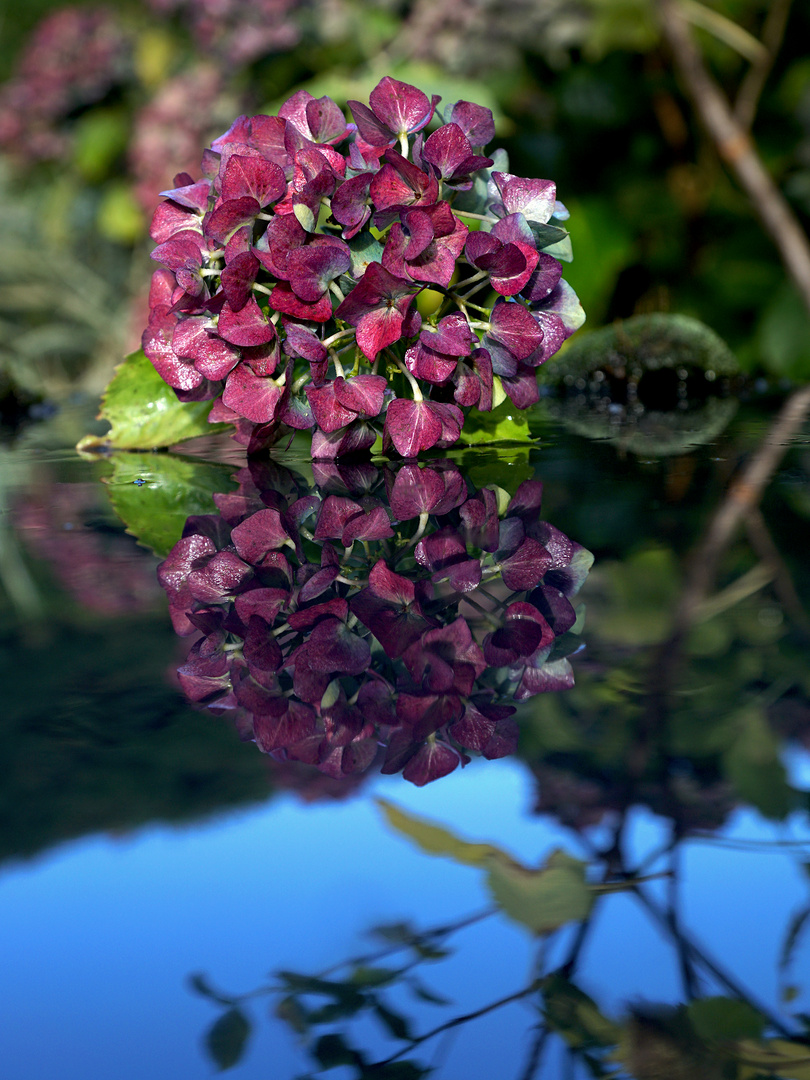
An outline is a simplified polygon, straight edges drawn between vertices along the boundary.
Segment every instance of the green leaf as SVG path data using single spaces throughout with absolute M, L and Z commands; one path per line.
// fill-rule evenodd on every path
M 85 436 L 76 447 L 81 452 L 106 451 L 112 449 L 144 450 L 167 447 L 192 438 L 230 430 L 230 425 L 221 424 L 211 425 L 206 421 L 213 402 L 180 402 L 172 389 L 161 378 L 143 351 L 130 354 L 118 367 L 103 396 L 99 418 L 110 422 L 111 430 L 104 436 Z
M 518 443 L 523 444 L 532 441 L 526 415 L 514 406 L 508 398 L 490 412 L 482 412 L 474 408 L 470 409 L 465 418 L 460 438 L 461 443 L 471 445 L 502 443 Z
M 687 1014 L 698 1036 L 705 1041 L 720 1040 L 734 1040 L 746 1038 L 760 1038 L 765 1025 L 765 1017 L 746 1002 L 736 999 L 718 996 L 692 1001 L 687 1007 Z
M 570 922 L 586 919 L 591 909 L 594 894 L 585 881 L 586 864 L 558 850 L 550 856 L 544 868 L 540 870 L 530 870 L 510 862 L 493 860 L 486 880 L 494 900 L 505 914 L 537 934 L 548 933 Z
M 217 509 L 212 498 L 213 493 L 231 490 L 235 486 L 230 477 L 233 468 L 167 454 L 126 452 L 113 454 L 112 459 L 112 475 L 104 479 L 112 506 L 127 527 L 127 531 L 160 556 L 165 556 L 180 538 L 186 520 L 190 515 L 216 513 Z
M 219 1017 L 209 1030 L 206 1037 L 206 1047 L 208 1052 L 219 1071 L 224 1071 L 238 1064 L 242 1057 L 251 1031 L 251 1024 L 242 1011 L 237 1008 L 232 1008 Z
M 447 829 L 410 814 L 382 799 L 375 799 L 377 806 L 382 810 L 393 829 L 415 842 L 425 854 L 446 856 L 463 865 L 476 866 L 486 866 L 491 858 L 496 857 L 511 863 L 510 856 L 490 844 L 472 843 L 461 839 Z

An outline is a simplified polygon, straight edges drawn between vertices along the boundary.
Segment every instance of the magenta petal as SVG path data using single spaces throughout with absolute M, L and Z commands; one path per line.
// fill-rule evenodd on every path
M 394 536 L 388 516 L 384 506 L 376 500 L 364 499 L 362 510 L 348 519 L 342 533 L 341 541 L 345 547 L 349 547 L 355 539 L 364 541 L 388 539 Z
M 282 396 L 282 389 L 269 377 L 256 376 L 247 364 L 241 363 L 229 374 L 222 397 L 223 403 L 230 409 L 254 423 L 267 423 L 274 418 L 277 406 Z
M 449 774 L 458 766 L 461 760 L 457 751 L 443 742 L 428 740 L 410 759 L 403 770 L 403 777 L 419 787 Z
M 144 352 L 164 381 L 173 388 L 181 390 L 192 390 L 204 383 L 204 377 L 191 363 L 178 357 L 171 345 L 177 319 L 164 308 L 155 308 L 150 317 L 148 326 L 142 337 L 142 344 Z
M 178 356 L 192 360 L 196 369 L 206 378 L 216 381 L 223 380 L 239 361 L 239 352 L 228 345 L 217 336 L 212 327 L 209 331 L 210 320 L 203 316 L 194 316 L 178 322 L 173 334 L 172 347 Z
M 473 344 L 477 339 L 470 327 L 466 317 L 462 312 L 457 312 L 441 318 L 434 332 L 427 329 L 422 330 L 419 340 L 424 346 L 437 352 L 457 357 L 466 356 L 470 354 Z
M 401 455 L 406 458 L 413 458 L 421 451 L 429 449 L 438 443 L 442 436 L 442 422 L 431 407 L 431 403 L 424 401 L 417 402 L 407 399 L 394 399 L 388 406 L 385 422 L 385 433 Z
M 512 590 L 521 591 L 534 588 L 542 579 L 545 572 L 551 564 L 551 557 L 543 546 L 538 542 L 530 538 L 526 538 L 514 554 L 501 561 L 501 572 L 504 583 Z
M 538 263 L 523 291 L 523 295 L 533 304 L 540 302 L 550 295 L 559 283 L 562 273 L 562 265 L 558 260 L 545 253 L 539 253 Z
M 411 85 L 385 76 L 369 95 L 369 103 L 376 117 L 398 136 L 419 131 L 429 123 L 440 99 L 436 96 L 431 103 L 423 92 Z
M 449 115 L 450 122 L 459 126 L 467 137 L 471 145 L 478 147 L 484 146 L 495 137 L 495 128 L 493 115 L 490 109 L 476 104 L 464 101 L 458 101 L 452 108 Z
M 396 139 L 395 133 L 367 106 L 355 100 L 348 100 L 347 104 L 351 110 L 354 121 L 363 140 L 371 146 L 376 147 L 392 146 Z
M 221 283 L 228 303 L 232 311 L 240 311 L 248 302 L 252 295 L 252 286 L 255 281 L 260 265 L 257 259 L 248 250 L 231 258 L 221 274 Z
M 351 675 L 360 674 L 368 668 L 371 656 L 368 642 L 349 630 L 345 623 L 337 619 L 329 617 L 316 624 L 305 643 L 307 662 L 314 671 L 327 673 L 338 672 Z
M 224 201 L 248 197 L 256 200 L 260 207 L 265 207 L 283 197 L 286 192 L 286 181 L 283 170 L 276 164 L 261 157 L 234 155 L 228 160 L 222 180 L 221 193 Z
M 204 221 L 204 230 L 207 237 L 225 245 L 234 233 L 245 224 L 252 224 L 261 208 L 257 200 L 250 195 L 222 202 Z
M 378 415 L 382 409 L 387 382 L 383 376 L 367 374 L 363 374 L 346 379 L 339 375 L 334 381 L 334 392 L 338 403 L 346 409 L 350 410 L 359 415 L 370 417 Z
M 277 550 L 285 546 L 290 538 L 281 521 L 281 515 L 278 509 L 269 508 L 256 512 L 232 530 L 231 539 L 237 551 L 245 561 L 255 566 L 260 566 L 268 551 Z
M 519 303 L 498 302 L 492 310 L 490 335 L 502 345 L 518 360 L 526 359 L 542 343 L 543 333 L 530 312 Z
M 344 407 L 336 396 L 336 390 L 334 381 L 318 387 L 310 383 L 305 388 L 306 396 L 318 427 L 327 434 L 337 431 L 356 419 L 357 413 Z
M 296 295 L 307 302 L 315 302 L 324 294 L 330 282 L 348 270 L 351 264 L 351 257 L 349 249 L 344 242 L 335 237 L 316 237 L 310 244 L 297 248 L 291 253 L 287 262 L 287 269 L 291 286 Z
M 492 179 L 500 195 L 505 216 L 514 213 L 522 213 L 527 220 L 543 224 L 548 223 L 554 212 L 556 197 L 556 185 L 548 180 L 522 178 L 509 173 L 493 172 Z
M 319 362 L 327 359 L 327 352 L 320 340 L 313 331 L 293 323 L 288 323 L 286 328 L 285 352 L 302 357 L 311 362 Z
M 267 318 L 253 297 L 238 311 L 234 311 L 226 301 L 218 320 L 217 330 L 221 338 L 235 346 L 253 346 L 265 344 L 273 340 L 276 336 L 275 327 Z

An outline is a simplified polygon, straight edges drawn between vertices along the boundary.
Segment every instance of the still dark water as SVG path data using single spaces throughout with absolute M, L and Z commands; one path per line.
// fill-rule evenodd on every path
M 202 1078 L 231 1063 L 234 1077 L 294 1080 L 329 1066 L 336 1080 L 358 1076 L 504 1077 L 810 1075 L 802 1058 L 810 1001 L 810 821 L 810 674 L 807 613 L 810 608 L 810 427 L 793 435 L 755 511 L 718 554 L 717 582 L 676 641 L 672 622 L 690 575 L 689 563 L 735 473 L 755 456 L 774 418 L 772 407 L 745 405 L 709 432 L 592 439 L 549 419 L 538 421 L 539 445 L 530 451 L 466 453 L 458 464 L 477 486 L 496 484 L 512 493 L 522 479 L 543 480 L 543 517 L 595 554 L 595 563 L 579 595 L 587 609 L 573 690 L 538 695 L 522 706 L 519 753 L 497 760 L 477 760 L 422 788 L 374 769 L 347 782 L 275 763 L 237 735 L 226 718 L 190 708 L 176 686 L 187 645 L 172 633 L 165 597 L 154 578 L 158 559 L 126 534 L 109 501 L 131 509 L 132 490 L 177 490 L 147 454 L 127 467 L 78 459 L 68 419 L 35 426 L 0 447 L 3 714 L 0 811 L 0 980 L 4 1005 L 0 1052 L 7 1080 Z M 556 848 L 585 863 L 593 898 L 588 916 L 536 937 L 508 901 L 494 907 L 487 865 L 458 854 L 430 855 L 418 824 L 423 818 L 465 840 L 495 845 L 529 868 L 539 868 Z M 723 1073 L 719 1047 L 781 1038 L 780 1065 Z M 203 455 L 222 464 L 223 488 L 239 462 L 222 444 Z M 396 829 L 379 800 L 404 812 Z M 516 907 L 551 902 L 530 892 Z

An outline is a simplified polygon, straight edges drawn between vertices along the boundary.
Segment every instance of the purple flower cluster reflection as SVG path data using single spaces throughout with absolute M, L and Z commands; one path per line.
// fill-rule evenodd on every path
M 591 554 L 540 518 L 542 484 L 525 480 L 505 507 L 501 489 L 471 490 L 458 468 L 449 461 L 434 461 L 425 467 L 315 464 L 316 489 L 308 489 L 286 469 L 256 462 L 238 472 L 238 490 L 215 497 L 221 515 L 188 518 L 183 536 L 157 571 L 168 598 L 174 627 L 180 635 L 198 634 L 178 675 L 190 700 L 234 715 L 243 734 L 278 760 L 304 762 L 335 778 L 360 773 L 379 760 L 383 773 L 398 773 L 419 786 L 450 773 L 474 751 L 493 759 L 514 752 L 518 735 L 514 702 L 573 685 L 573 672 L 566 655 L 576 648 L 574 598 L 591 566 Z
M 180 173 L 152 219 L 153 258 L 164 266 L 153 277 L 144 350 L 161 376 L 182 399 L 214 400 L 210 420 L 235 424 L 238 439 L 254 451 L 271 444 L 289 429 L 313 430 L 312 456 L 329 460 L 373 445 L 381 428 L 384 448 L 410 459 L 434 447 L 450 447 L 460 436 L 466 409 L 488 411 L 507 395 L 518 409 L 538 401 L 536 371 L 585 319 L 575 295 L 561 277 L 561 264 L 550 251 L 567 258 L 566 233 L 557 223 L 566 216 L 552 182 L 509 174 L 503 150 L 486 157 L 483 150 L 495 135 L 491 111 L 464 100 L 451 105 L 434 131 L 439 98 L 386 76 L 371 93 L 369 105 L 350 100 L 354 122 L 349 124 L 333 100 L 298 90 L 274 116 L 241 116 L 202 156 L 202 179 Z

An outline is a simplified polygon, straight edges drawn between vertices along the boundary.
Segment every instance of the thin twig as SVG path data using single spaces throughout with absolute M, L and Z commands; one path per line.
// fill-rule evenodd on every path
M 763 26 L 761 38 L 765 51 L 760 58 L 752 62 L 740 86 L 733 109 L 735 119 L 747 131 L 752 127 L 759 100 L 782 42 L 787 24 L 792 0 L 772 0 Z
M 373 1064 L 372 1068 L 380 1068 L 394 1062 L 419 1045 L 446 1031 L 479 1018 L 507 1005 L 523 999 L 540 990 L 544 979 L 535 979 L 530 984 L 518 991 L 512 993 L 476 1010 L 453 1018 L 423 1034 L 412 1038 L 406 1046 L 385 1060 Z
M 671 52 L 677 72 L 683 82 L 696 110 L 722 158 L 733 171 L 752 203 L 762 223 L 776 245 L 784 264 L 798 291 L 806 308 L 810 312 L 810 245 L 807 236 L 788 203 L 766 170 L 746 130 L 735 117 L 726 98 L 708 71 L 677 0 L 659 0 L 658 7 L 662 32 Z

